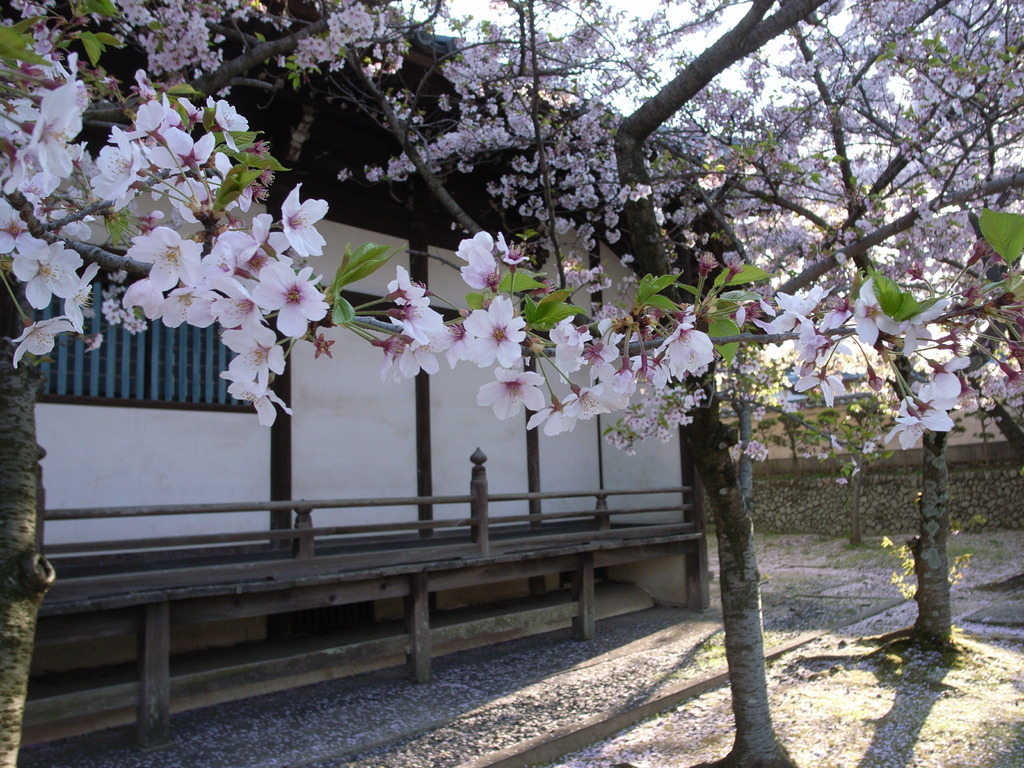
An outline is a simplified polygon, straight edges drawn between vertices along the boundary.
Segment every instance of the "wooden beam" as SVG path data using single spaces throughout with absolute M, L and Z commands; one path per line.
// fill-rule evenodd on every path
M 149 748 L 160 746 L 170 741 L 170 619 L 169 602 L 150 603 L 144 607 L 145 619 L 143 631 L 139 635 L 139 650 L 138 657 L 140 682 L 137 708 L 137 740 L 140 747 Z
M 405 599 L 405 617 L 408 642 L 406 667 L 407 677 L 414 682 L 421 683 L 429 682 L 431 677 L 431 641 L 429 607 L 429 587 L 427 571 L 420 571 L 409 575 L 409 593 Z

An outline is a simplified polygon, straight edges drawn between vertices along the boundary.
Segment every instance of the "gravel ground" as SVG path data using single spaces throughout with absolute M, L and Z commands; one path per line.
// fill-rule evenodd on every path
M 910 651 L 896 647 L 885 654 L 869 639 L 912 624 L 917 611 L 907 602 L 812 642 L 769 666 L 770 694 L 777 733 L 798 765 L 873 768 L 1024 768 L 1024 562 L 1024 531 L 958 535 L 951 546 L 951 554 L 975 553 L 952 596 L 960 644 L 968 651 L 953 662 L 940 654 Z M 891 562 L 873 552 L 809 537 L 764 537 L 760 559 L 764 577 L 765 631 L 786 634 L 802 616 L 817 621 L 841 618 L 851 604 L 839 595 L 859 599 L 893 590 Z M 549 766 L 553 768 L 663 768 L 688 765 L 724 757 L 732 743 L 729 691 L 722 687 Z M 993 611 L 1010 606 L 1010 625 L 987 623 Z M 810 593 L 837 599 L 807 602 Z
M 451 768 L 645 697 L 722 666 L 721 628 L 714 611 L 701 614 L 668 607 L 599 622 L 596 640 L 581 644 L 558 632 L 436 659 L 432 684 L 412 686 L 392 670 L 176 715 L 171 726 L 178 741 L 167 749 L 143 753 L 131 746 L 131 729 L 119 729 L 24 749 L 21 768 L 259 768 L 277 766 L 328 768 Z M 936 660 L 925 657 L 867 663 L 860 658 L 871 649 L 859 639 L 908 625 L 914 619 L 913 605 L 906 603 L 789 654 L 770 668 L 773 705 L 780 735 L 802 766 L 880 766 L 1024 768 L 1024 636 L 976 634 L 972 662 L 940 675 Z M 859 549 L 815 536 L 761 536 L 760 548 L 767 643 L 776 644 L 811 630 L 824 629 L 900 600 L 898 587 L 890 583 L 895 560 L 876 543 Z M 563 768 L 609 768 L 622 765 L 650 768 L 687 765 L 726 754 L 732 734 L 727 690 L 719 688 L 557 764 Z M 951 548 L 952 554 L 977 553 L 954 593 L 954 611 L 962 618 L 1006 597 L 1005 593 L 978 589 L 1021 573 L 1024 532 L 960 535 Z M 952 758 L 970 754 L 971 762 Z

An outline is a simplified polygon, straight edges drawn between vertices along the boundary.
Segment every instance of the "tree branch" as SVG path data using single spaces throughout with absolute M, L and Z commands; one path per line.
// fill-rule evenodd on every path
M 224 63 L 215 70 L 194 80 L 190 84 L 195 90 L 208 95 L 214 94 L 228 86 L 234 78 L 241 76 L 255 66 L 276 57 L 292 52 L 303 39 L 328 30 L 328 20 L 326 16 L 320 20 L 284 37 L 257 44 L 239 56 Z
M 459 225 L 472 235 L 482 231 L 482 227 L 473 219 L 451 195 L 420 152 L 410 140 L 407 125 L 396 113 L 386 95 L 366 73 L 354 52 L 350 49 L 347 54 L 348 64 L 383 114 L 388 128 L 406 156 L 413 164 L 429 189 Z
M 942 199 L 938 199 L 921 208 L 916 209 L 881 227 L 841 249 L 838 253 L 847 259 L 855 258 L 892 237 L 909 229 L 922 218 L 924 211 L 930 210 L 934 211 L 946 206 L 960 205 L 977 198 L 1000 193 L 1007 190 L 1024 188 L 1024 172 L 992 180 L 979 188 L 954 192 Z M 788 280 L 778 289 L 783 292 L 791 293 L 805 288 L 839 265 L 838 254 L 832 254 L 808 267 L 798 275 Z

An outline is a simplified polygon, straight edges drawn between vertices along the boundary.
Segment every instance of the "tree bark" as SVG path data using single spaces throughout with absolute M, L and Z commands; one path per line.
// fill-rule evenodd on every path
M 854 546 L 859 546 L 862 542 L 862 528 L 860 511 L 864 484 L 864 475 L 866 471 L 866 466 L 860 466 L 853 477 L 852 499 L 850 544 Z
M 790 0 L 781 4 L 772 16 L 764 18 L 774 4 L 773 0 L 754 0 L 743 18 L 683 69 L 655 95 L 644 102 L 635 112 L 623 119 L 616 134 L 615 149 L 619 181 L 625 187 L 635 189 L 652 183 L 646 146 L 647 138 L 681 109 L 727 68 L 741 60 L 813 13 L 826 0 Z M 652 199 L 645 197 L 635 201 L 626 201 L 625 212 L 637 274 L 667 274 L 672 269 Z
M 1000 400 L 993 400 L 993 405 L 987 412 L 992 416 L 1000 432 L 1014 451 L 1017 462 L 1024 464 L 1024 430 Z
M 714 523 L 719 551 L 721 589 L 726 652 L 736 730 L 733 748 L 727 756 L 712 765 L 742 768 L 791 768 L 794 764 L 775 735 L 768 699 L 761 615 L 760 578 L 755 554 L 752 523 L 749 509 L 740 491 L 739 478 L 729 450 L 736 441 L 736 433 L 720 422 L 720 401 L 712 395 L 707 406 L 694 410 L 694 422 L 685 431 L 689 448 L 706 489 L 706 502 Z
M 33 369 L 25 365 L 15 370 L 11 363 L 14 346 L 8 339 L 0 336 L 0 439 L 0 624 L 3 628 L 0 638 L 0 767 L 12 768 L 16 765 L 20 741 L 25 699 L 39 605 L 54 580 L 54 571 L 36 547 L 36 514 L 39 450 L 36 440 L 34 409 L 38 388 L 38 377 Z
M 919 507 L 919 534 L 910 543 L 918 582 L 915 597 L 918 607 L 918 614 L 913 630 L 913 639 L 920 644 L 937 645 L 948 643 L 952 633 L 949 570 L 947 547 L 950 523 L 948 509 L 948 472 L 946 452 L 948 432 L 926 432 L 923 439 L 924 457 L 922 492 Z

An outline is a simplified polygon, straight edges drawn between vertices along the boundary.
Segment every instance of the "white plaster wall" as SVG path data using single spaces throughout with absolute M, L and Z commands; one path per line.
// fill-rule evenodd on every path
M 541 491 L 592 491 L 600 488 L 600 470 L 598 458 L 599 422 L 595 419 L 576 423 L 575 430 L 552 436 L 545 435 L 540 427 L 538 437 L 541 468 Z M 591 509 L 596 501 L 592 498 L 549 499 L 543 501 L 543 512 L 551 512 Z
M 325 334 L 337 341 L 332 348 L 333 359 L 315 358 L 310 344 L 296 345 L 292 355 L 292 392 L 293 494 L 296 498 L 323 499 L 415 496 L 416 491 L 415 398 L 414 381 L 382 383 L 380 374 L 382 351 L 348 332 L 338 328 Z M 416 518 L 416 509 L 383 507 L 361 510 L 316 511 L 314 521 L 318 526 L 373 522 L 396 522 Z
M 41 403 L 36 408 L 38 440 L 47 452 L 43 464 L 47 508 L 260 501 L 269 498 L 269 430 L 259 425 L 255 414 L 144 408 L 129 408 Z M 254 530 L 268 526 L 268 512 L 194 516 L 165 516 L 142 519 L 83 521 L 50 521 L 45 524 L 45 541 L 52 543 L 176 535 L 231 530 Z
M 677 434 L 667 443 L 652 439 L 634 445 L 635 455 L 629 455 L 606 444 L 603 452 L 605 487 L 609 489 L 652 489 L 682 486 L 680 447 Z M 646 494 L 609 497 L 609 506 L 630 509 L 676 505 L 680 503 L 680 494 Z M 677 521 L 681 518 L 678 512 L 660 512 L 647 515 L 631 515 L 626 519 L 636 522 Z
M 441 371 L 431 378 L 431 419 L 433 480 L 434 494 L 468 494 L 471 469 L 470 456 L 478 446 L 487 456 L 486 467 L 490 493 L 523 492 L 527 489 L 525 416 L 521 415 L 499 421 L 491 408 L 477 405 L 476 398 L 479 387 L 493 379 L 491 369 L 480 369 L 462 362 L 453 372 L 443 361 Z M 524 503 L 491 504 L 490 515 L 496 517 L 505 514 L 521 514 L 525 508 Z M 434 511 L 437 518 L 465 516 L 466 510 L 440 506 Z

